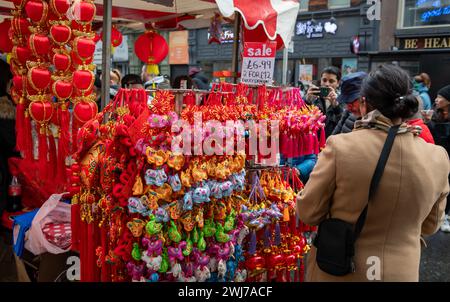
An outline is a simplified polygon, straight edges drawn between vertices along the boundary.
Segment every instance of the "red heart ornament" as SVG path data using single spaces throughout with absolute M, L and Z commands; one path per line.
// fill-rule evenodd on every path
M 34 67 L 28 70 L 28 78 L 33 89 L 38 90 L 43 90 L 47 89 L 50 83 L 51 79 L 51 75 L 50 70 L 39 67 Z
M 83 91 L 89 90 L 92 86 L 94 82 L 95 78 L 93 73 L 87 70 L 78 70 L 74 72 L 73 77 L 73 82 L 75 87 L 80 90 Z
M 36 56 L 44 56 L 48 54 L 50 50 L 51 45 L 48 36 L 46 36 L 39 34 L 32 34 L 29 39 L 29 46 L 30 48 Z
M 35 101 L 29 104 L 29 111 L 31 116 L 36 122 L 41 123 L 45 123 L 49 121 L 52 118 L 54 109 L 52 103 L 48 101 Z
M 91 23 L 93 20 L 95 16 L 96 11 L 96 7 L 95 4 L 88 2 L 81 2 L 81 1 L 75 3 L 72 8 L 75 19 L 78 23 Z
M 47 20 L 48 12 L 48 5 L 46 2 L 40 1 L 30 1 L 25 5 L 25 9 L 27 16 L 35 23 L 39 23 L 37 24 L 43 23 Z
M 51 0 L 50 3 L 51 8 L 56 15 L 61 16 L 65 15 L 68 10 L 70 6 L 70 4 L 68 0 Z
M 61 53 L 55 53 L 53 56 L 53 61 L 52 59 L 53 64 L 57 70 L 65 72 L 68 71 L 71 66 L 72 62 L 71 57 L 68 55 Z
M 71 37 L 71 28 L 66 25 L 53 25 L 50 29 L 50 34 L 54 42 L 60 44 L 67 44 Z
M 73 88 L 73 83 L 62 80 L 58 80 L 54 82 L 52 86 L 52 90 L 54 94 L 58 99 L 63 100 L 67 99 L 72 96 Z
M 12 50 L 14 58 L 16 58 L 19 64 L 24 65 L 26 64 L 26 61 L 30 59 L 32 55 L 32 54 L 29 48 L 28 47 L 18 46 L 14 46 Z
M 74 51 L 81 60 L 85 60 L 90 59 L 93 55 L 95 51 L 95 43 L 93 39 L 91 39 L 83 37 L 78 37 L 74 39 Z
M 76 103 L 74 107 L 74 116 L 77 120 L 78 121 L 82 123 L 85 123 L 92 119 L 96 116 L 98 110 L 97 105 L 95 102 L 89 102 L 81 101 L 77 103 Z

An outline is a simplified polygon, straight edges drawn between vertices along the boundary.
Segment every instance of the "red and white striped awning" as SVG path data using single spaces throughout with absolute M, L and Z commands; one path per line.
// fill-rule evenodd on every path
M 275 40 L 278 34 L 285 45 L 288 45 L 291 39 L 294 29 L 297 16 L 299 9 L 299 4 L 298 0 L 260 0 L 256 1 L 248 0 L 215 0 L 222 14 L 226 17 L 232 16 L 234 12 L 239 12 L 244 20 L 245 27 L 248 29 L 255 29 L 258 25 L 262 25 L 267 36 L 271 40 Z

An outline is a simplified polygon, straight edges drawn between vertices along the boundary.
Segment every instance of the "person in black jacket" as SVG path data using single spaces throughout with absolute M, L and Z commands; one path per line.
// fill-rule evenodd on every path
M 325 126 L 325 136 L 328 138 L 332 133 L 341 118 L 343 111 L 343 105 L 337 101 L 339 84 L 341 79 L 341 73 L 339 69 L 333 66 L 325 68 L 321 73 L 320 87 L 327 87 L 329 90 L 328 96 L 321 96 L 321 89 L 315 85 L 311 85 L 306 94 L 306 102 L 314 105 L 318 107 L 326 117 Z
M 444 147 L 450 156 L 450 118 L 449 114 L 450 108 L 450 85 L 448 85 L 438 91 L 438 95 L 435 101 L 435 106 L 434 104 L 435 111 L 432 117 L 429 114 L 429 112 L 423 112 L 424 121 L 425 121 L 432 134 L 435 141 L 435 144 Z M 444 222 L 441 227 L 441 231 L 445 232 L 450 233 L 450 219 L 449 215 L 450 209 L 450 194 L 447 198 L 447 205 L 445 211 L 446 214 Z M 449 183 L 450 181 L 450 175 L 449 177 Z
M 12 157 L 17 155 L 15 151 L 16 138 L 15 129 L 15 107 L 10 96 L 10 88 L 13 76 L 10 70 L 9 64 L 0 59 L 0 143 L 0 217 L 6 206 L 8 197 L 7 192 L 9 184 L 11 181 L 11 176 L 8 167 L 8 158 Z
M 337 99 L 339 103 L 346 103 L 346 109 L 343 114 L 341 119 L 338 123 L 332 134 L 333 135 L 344 133 L 348 133 L 353 131 L 355 121 L 361 116 L 359 108 L 359 100 L 361 97 L 361 86 L 363 81 L 368 75 L 364 72 L 358 72 L 345 76 L 342 80 L 341 89 L 341 93 Z

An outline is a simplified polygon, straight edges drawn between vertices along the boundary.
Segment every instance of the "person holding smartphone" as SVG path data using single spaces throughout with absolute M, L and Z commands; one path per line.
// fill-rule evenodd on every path
M 324 69 L 321 74 L 320 87 L 315 85 L 311 85 L 308 90 L 306 96 L 306 102 L 314 105 L 318 107 L 326 117 L 325 128 L 325 136 L 328 138 L 332 133 L 341 118 L 343 111 L 343 106 L 338 101 L 338 89 L 341 78 L 341 73 L 339 69 L 333 66 Z

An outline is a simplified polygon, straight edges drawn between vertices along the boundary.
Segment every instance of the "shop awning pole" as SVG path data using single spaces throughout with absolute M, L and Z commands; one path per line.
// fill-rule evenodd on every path
M 283 51 L 283 58 L 282 75 L 282 85 L 287 85 L 287 78 L 288 60 L 288 47 L 285 47 Z
M 236 12 L 235 15 L 234 29 L 233 50 L 232 65 L 233 79 L 233 83 L 237 83 L 237 75 L 239 67 L 239 44 L 240 36 L 241 18 L 240 14 Z
M 112 15 L 112 0 L 103 0 L 103 25 L 102 48 L 102 78 L 101 101 L 101 105 L 102 109 L 109 103 L 110 99 L 110 81 L 111 59 L 111 47 L 110 49 L 111 41 Z

